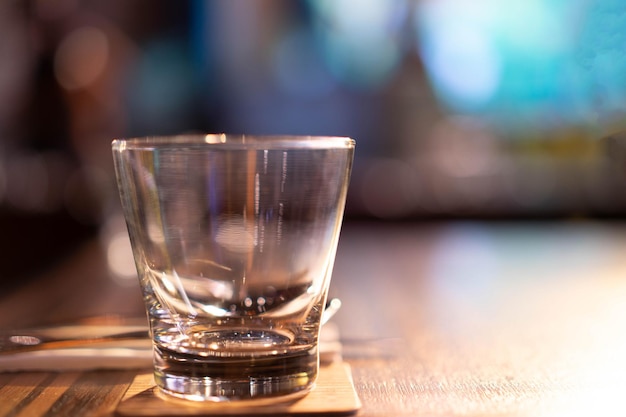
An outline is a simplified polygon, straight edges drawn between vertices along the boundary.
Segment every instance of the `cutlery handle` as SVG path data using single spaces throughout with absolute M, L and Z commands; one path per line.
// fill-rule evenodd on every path
M 121 340 L 146 340 L 146 344 L 150 342 L 148 328 L 137 329 L 135 325 L 132 330 L 110 333 L 103 330 L 102 334 L 98 335 L 79 333 L 71 335 L 53 337 L 46 333 L 54 328 L 22 332 L 0 334 L 0 355 L 37 350 L 84 347 L 97 344 L 99 345 L 117 342 Z

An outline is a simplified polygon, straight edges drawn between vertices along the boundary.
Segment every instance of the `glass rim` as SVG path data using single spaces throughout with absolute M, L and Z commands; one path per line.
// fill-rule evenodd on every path
M 223 134 L 192 134 L 137 137 L 127 138 L 117 138 L 112 141 L 113 150 L 120 151 L 126 149 L 140 150 L 169 149 L 178 149 L 209 145 L 210 147 L 232 149 L 350 149 L 355 147 L 356 141 L 350 137 L 334 136 L 294 135 Z

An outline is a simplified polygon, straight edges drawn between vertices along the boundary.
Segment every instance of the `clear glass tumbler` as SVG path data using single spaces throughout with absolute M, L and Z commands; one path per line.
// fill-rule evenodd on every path
M 319 369 L 318 340 L 321 316 L 326 301 L 343 215 L 355 144 L 352 139 L 335 137 L 266 137 L 222 134 L 139 138 L 114 140 L 112 145 L 117 181 L 151 329 L 154 349 L 155 380 L 161 391 L 179 398 L 201 401 L 263 401 L 292 398 L 307 392 L 313 387 Z

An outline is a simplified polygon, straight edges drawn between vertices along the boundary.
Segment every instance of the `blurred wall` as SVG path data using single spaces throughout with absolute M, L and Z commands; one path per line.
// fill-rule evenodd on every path
M 170 1 L 160 0 L 9 0 L 0 3 L 0 246 L 0 279 L 7 281 L 57 262 L 83 241 L 99 232 L 119 211 L 110 155 L 110 139 L 117 137 L 194 132 L 339 135 L 356 137 L 358 146 L 347 211 L 348 218 L 403 219 L 622 217 L 626 200 L 619 191 L 624 176 L 619 152 L 608 150 L 602 138 L 623 130 L 626 103 L 625 16 L 618 0 L 539 1 L 451 0 L 211 0 Z M 614 135 L 612 149 L 620 148 L 620 137 Z

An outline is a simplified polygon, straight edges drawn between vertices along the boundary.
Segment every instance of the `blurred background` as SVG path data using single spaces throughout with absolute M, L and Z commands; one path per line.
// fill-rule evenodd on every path
M 355 137 L 358 145 L 346 216 L 348 220 L 396 221 L 621 218 L 626 214 L 625 172 L 622 164 L 626 150 L 619 135 L 626 123 L 626 6 L 619 0 L 213 0 L 5 0 L 0 3 L 0 287 L 4 290 L 64 259 L 84 241 L 98 236 L 106 247 L 113 273 L 120 277 L 134 275 L 114 181 L 110 147 L 112 138 L 192 132 L 335 135 Z

